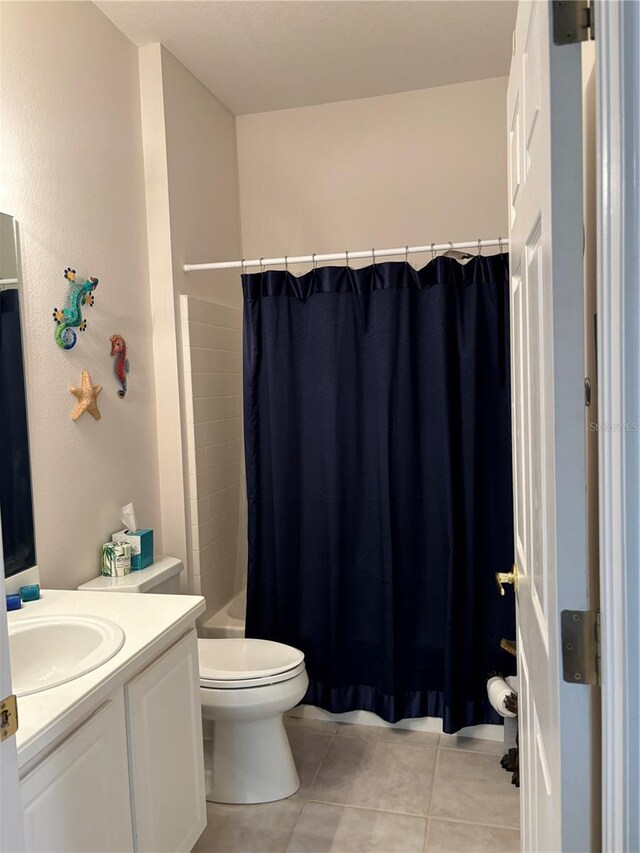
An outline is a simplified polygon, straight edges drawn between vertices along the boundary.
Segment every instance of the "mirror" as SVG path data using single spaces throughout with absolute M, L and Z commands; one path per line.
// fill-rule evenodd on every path
M 21 333 L 19 271 L 16 224 L 13 217 L 0 213 L 0 509 L 5 570 L 5 576 L 9 577 L 36 565 L 35 551 L 32 494 L 28 434 L 25 376 Z

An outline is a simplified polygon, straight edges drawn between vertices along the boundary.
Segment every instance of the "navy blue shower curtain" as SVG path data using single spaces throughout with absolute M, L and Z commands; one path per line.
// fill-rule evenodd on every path
M 2 517 L 2 536 L 4 553 L 5 575 L 9 576 L 35 565 L 35 551 L 27 419 L 18 289 L 0 290 L 0 513 Z
M 298 647 L 305 653 L 310 684 L 305 701 L 336 713 L 363 708 L 391 722 L 410 717 L 441 716 L 447 733 L 468 725 L 500 721 L 486 698 L 486 677 L 491 670 L 513 671 L 512 659 L 498 647 L 501 637 L 514 637 L 514 603 L 497 595 L 494 572 L 510 570 L 513 559 L 509 343 L 508 257 L 500 255 L 474 258 L 464 265 L 442 256 L 418 271 L 407 263 L 378 263 L 362 269 L 324 267 L 297 278 L 284 270 L 244 275 L 244 412 L 249 524 L 247 636 L 271 639 Z

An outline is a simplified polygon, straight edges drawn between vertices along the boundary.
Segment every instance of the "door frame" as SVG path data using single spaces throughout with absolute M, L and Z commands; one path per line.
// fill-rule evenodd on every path
M 10 851 L 16 853 L 24 850 L 24 838 L 23 815 L 19 777 L 16 737 L 13 735 L 0 744 L 0 819 L 0 851 Z M 0 699 L 12 694 L 12 682 L 10 666 L 9 649 L 8 624 L 5 597 L 5 587 L 2 531 L 0 526 Z
M 640 585 L 637 572 L 640 564 L 640 260 L 637 236 L 640 230 L 640 63 L 637 55 L 640 42 L 640 7 L 635 3 L 602 2 L 596 4 L 596 50 L 598 153 L 598 361 L 599 420 L 606 428 L 599 433 L 600 569 L 602 670 L 602 789 L 603 851 L 640 850 L 640 821 L 637 804 L 640 741 L 637 724 L 640 675 Z

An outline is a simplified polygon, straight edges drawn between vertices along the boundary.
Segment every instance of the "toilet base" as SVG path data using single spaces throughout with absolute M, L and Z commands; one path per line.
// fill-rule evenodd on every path
M 212 802 L 235 804 L 267 803 L 292 796 L 301 786 L 283 721 L 283 713 L 294 707 L 304 696 L 308 686 L 308 678 L 305 669 L 284 681 L 249 688 L 223 689 L 201 688 L 205 761 L 206 799 Z
M 272 718 L 242 722 L 218 721 L 206 720 L 204 745 L 205 763 L 206 799 L 211 802 L 235 804 L 250 804 L 271 802 L 286 798 L 294 794 L 300 788 L 300 781 L 281 715 Z

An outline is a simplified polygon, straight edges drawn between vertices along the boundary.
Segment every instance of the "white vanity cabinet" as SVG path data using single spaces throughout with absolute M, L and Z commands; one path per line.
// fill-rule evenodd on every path
M 201 705 L 196 631 L 193 630 L 125 686 L 129 746 L 129 762 L 133 801 L 134 848 L 141 853 L 171 853 L 175 851 L 190 851 L 206 826 L 206 812 Z
M 127 680 L 112 691 L 107 701 L 40 760 L 36 757 L 21 782 L 27 853 L 129 853 L 183 853 L 191 850 L 206 825 L 206 811 L 200 695 L 196 631 L 192 629 L 139 671 L 129 673 Z
M 124 698 L 122 688 L 58 746 L 21 781 L 26 850 L 35 853 L 69 853 L 74 850 L 89 853 L 108 851 L 132 851 L 133 846 Z

